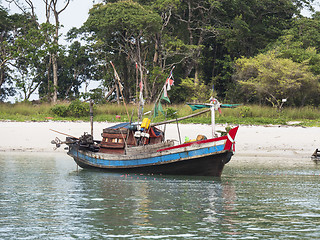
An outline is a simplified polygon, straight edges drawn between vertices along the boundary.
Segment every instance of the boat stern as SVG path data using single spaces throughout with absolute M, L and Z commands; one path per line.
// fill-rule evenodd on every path
M 233 128 L 228 132 L 227 137 L 226 143 L 224 149 L 225 150 L 229 151 L 233 151 L 234 153 L 235 149 L 235 139 L 239 126 L 238 126 L 234 128 Z

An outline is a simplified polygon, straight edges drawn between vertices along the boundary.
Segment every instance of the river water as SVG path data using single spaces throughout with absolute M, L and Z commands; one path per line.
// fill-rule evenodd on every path
M 320 170 L 316 165 L 309 164 L 305 167 L 290 167 L 275 168 L 271 166 L 255 166 L 243 167 L 230 163 L 226 166 L 221 180 L 208 177 L 189 177 L 114 174 L 77 169 L 75 164 L 71 158 L 60 153 L 55 154 L 35 153 L 0 153 L 0 239 L 200 239 L 320 239 L 320 196 L 319 192 Z

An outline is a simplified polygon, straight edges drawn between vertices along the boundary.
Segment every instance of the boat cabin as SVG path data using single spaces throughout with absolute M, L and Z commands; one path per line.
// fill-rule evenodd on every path
M 121 123 L 111 127 L 103 129 L 102 138 L 102 142 L 101 140 L 99 152 L 105 153 L 116 154 L 125 154 L 125 150 L 130 147 L 139 146 L 150 145 L 160 143 L 164 141 L 164 133 L 159 129 L 155 127 L 150 127 L 150 120 L 144 120 L 142 124 L 134 123 Z

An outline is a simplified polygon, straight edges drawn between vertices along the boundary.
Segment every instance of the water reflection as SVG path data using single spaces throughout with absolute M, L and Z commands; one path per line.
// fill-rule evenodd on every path
M 319 168 L 311 166 L 303 168 L 280 168 L 249 166 L 245 168 L 232 165 L 226 169 L 221 180 L 208 177 L 184 177 L 134 174 L 132 175 L 107 173 L 83 170 L 76 171 L 76 166 L 69 157 L 62 155 L 29 154 L 0 154 L 0 239 L 117 239 L 121 238 L 132 239 L 148 239 L 152 238 L 163 239 L 234 239 L 253 238 L 258 239 L 319 238 L 320 214 L 318 186 L 320 174 Z

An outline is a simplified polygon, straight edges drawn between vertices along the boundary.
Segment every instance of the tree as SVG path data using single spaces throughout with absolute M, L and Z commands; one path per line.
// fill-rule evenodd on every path
M 306 99 L 310 93 L 315 92 L 319 93 L 319 84 L 316 77 L 310 72 L 305 64 L 296 63 L 289 59 L 277 58 L 274 52 L 269 52 L 265 54 L 260 54 L 255 57 L 247 58 L 243 57 L 235 61 L 236 67 L 236 72 L 234 77 L 242 87 L 243 90 L 247 96 L 247 100 L 251 96 L 266 100 L 275 107 L 280 108 L 281 106 L 282 99 L 288 99 L 292 105 L 299 96 L 300 105 L 304 104 Z
M 48 72 L 47 76 L 50 77 L 50 66 L 52 66 L 53 90 L 52 102 L 55 103 L 57 102 L 58 92 L 58 64 L 57 60 L 60 46 L 58 41 L 60 36 L 59 34 L 59 30 L 61 26 L 59 16 L 68 6 L 71 0 L 65 0 L 61 8 L 58 7 L 63 0 L 44 0 L 43 3 L 44 3 L 46 20 L 47 25 L 51 23 L 51 17 L 53 14 L 54 22 L 54 33 L 50 35 L 46 35 L 45 40 L 47 44 L 50 43 L 50 56 L 47 68 Z M 22 3 L 17 0 L 11 0 L 24 14 L 29 14 L 40 31 L 41 26 L 38 20 L 37 16 L 35 12 L 35 8 L 34 4 L 32 0 L 24 0 Z
M 24 75 L 28 71 L 33 71 L 31 62 L 35 60 L 36 57 L 42 49 L 41 36 L 38 32 L 31 15 L 27 13 L 9 15 L 4 9 L 0 8 L 0 32 L 1 30 L 0 39 L 0 97 L 3 101 L 8 95 L 11 95 L 15 92 L 13 88 L 3 87 L 4 84 L 12 84 L 16 80 L 18 88 L 23 86 L 23 81 L 17 76 L 20 74 Z M 25 91 L 25 98 L 28 95 Z M 29 90 L 23 89 L 27 91 Z
M 57 63 L 59 43 L 58 42 L 59 38 L 59 34 L 60 24 L 59 16 L 68 6 L 70 2 L 70 0 L 66 0 L 64 4 L 59 10 L 58 5 L 59 0 L 45 0 L 46 11 L 47 23 L 50 23 L 50 18 L 51 12 L 54 16 L 54 18 L 55 24 L 54 22 L 55 29 L 54 42 L 53 40 L 54 45 L 54 49 L 53 47 L 51 53 L 51 58 L 53 74 L 53 81 L 54 91 L 53 98 L 52 100 L 54 104 L 57 103 L 58 93 L 58 61 Z
M 27 101 L 31 96 L 38 88 L 40 84 L 42 84 L 43 77 L 46 73 L 45 66 L 46 59 L 50 53 L 50 43 L 46 40 L 46 36 L 50 35 L 50 31 L 53 31 L 52 25 L 45 23 L 41 24 L 39 28 L 35 25 L 33 21 L 29 21 L 29 27 L 27 23 L 25 23 L 23 28 L 24 28 L 23 34 L 15 39 L 15 45 L 19 50 L 19 54 L 16 58 L 13 64 L 12 64 L 15 68 L 14 80 L 17 88 L 22 91 L 23 95 L 23 100 Z
M 8 63 L 9 60 L 12 59 L 13 55 L 10 49 L 12 45 L 13 38 L 12 37 L 12 32 L 11 32 L 13 28 L 12 23 L 10 17 L 5 9 L 1 8 L 0 9 L 0 100 L 4 100 L 9 95 L 8 89 L 4 87 L 4 84 L 10 82 L 10 78 L 8 72 L 9 72 Z
M 295 19 L 293 27 L 286 31 L 284 33 L 278 40 L 278 41 L 271 45 L 270 49 L 275 49 L 279 57 L 285 58 L 289 58 L 295 62 L 302 63 L 307 63 L 309 66 L 309 68 L 314 74 L 319 75 L 320 73 L 320 53 L 319 55 L 320 47 L 320 13 L 315 13 L 312 18 L 301 17 Z
M 147 55 L 151 47 L 154 46 L 152 37 L 160 30 L 161 17 L 148 8 L 132 1 L 120 1 L 115 3 L 99 4 L 89 11 L 89 17 L 83 27 L 89 32 L 93 33 L 96 42 L 103 41 L 108 52 L 115 58 L 117 53 L 119 54 L 118 60 L 121 64 L 123 69 L 125 88 L 126 89 L 130 88 L 130 84 L 127 79 L 130 77 L 126 74 L 130 71 L 128 66 L 132 66 L 137 65 L 139 71 L 140 79 L 144 84 L 145 96 L 148 99 L 150 91 L 150 87 L 147 81 L 148 66 Z M 126 95 L 128 99 L 128 91 Z

